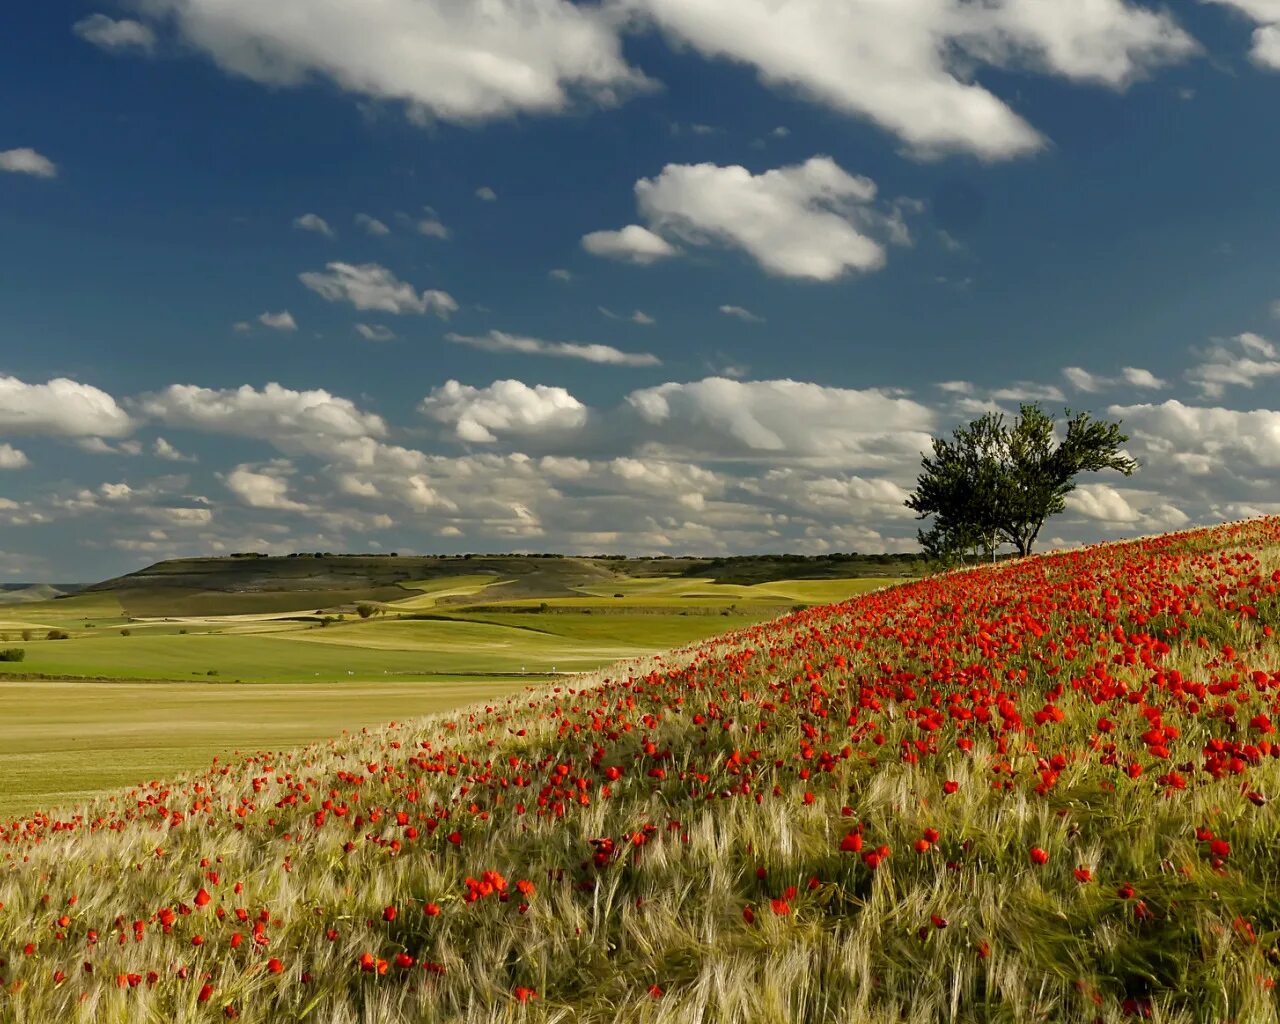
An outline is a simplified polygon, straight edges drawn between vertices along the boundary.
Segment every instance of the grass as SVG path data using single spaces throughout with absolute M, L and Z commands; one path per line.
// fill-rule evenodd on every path
M 520 681 L 487 679 L 460 682 L 288 685 L 184 683 L 136 684 L 0 680 L 0 819 L 84 801 L 105 791 L 207 767 L 214 757 L 287 748 L 396 719 L 430 714 L 469 703 L 521 691 L 527 684 Z

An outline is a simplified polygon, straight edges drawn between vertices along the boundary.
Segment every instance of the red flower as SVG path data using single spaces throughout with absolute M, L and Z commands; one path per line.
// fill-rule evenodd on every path
M 783 916 L 790 914 L 791 910 L 791 905 L 787 900 L 780 898 L 776 898 L 771 901 L 771 908 L 776 915 Z
M 533 999 L 537 999 L 537 993 L 534 989 L 521 986 L 517 986 L 514 991 L 515 998 L 523 1005 Z
M 1049 859 L 1049 853 L 1040 847 L 1032 847 L 1030 851 L 1030 858 L 1033 863 L 1041 866 L 1047 863 Z

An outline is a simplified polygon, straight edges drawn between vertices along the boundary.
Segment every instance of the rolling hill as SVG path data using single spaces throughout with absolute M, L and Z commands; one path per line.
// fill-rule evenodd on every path
M 0 1015 L 23 1021 L 555 1021 L 598 1022 L 1205 1021 L 1276 1022 L 1280 955 L 1280 751 L 1275 724 L 1280 717 L 1280 519 L 1266 519 L 927 578 L 744 628 L 661 659 L 290 752 L 264 753 L 113 795 L 74 814 L 36 817 L 0 828 Z

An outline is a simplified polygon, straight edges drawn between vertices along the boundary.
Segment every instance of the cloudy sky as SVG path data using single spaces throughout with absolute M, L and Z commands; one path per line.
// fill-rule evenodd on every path
M 1062 544 L 1280 511 L 1280 189 L 1280 0 L 1150 3 L 1121 0 L 446 0 L 137 0 L 133 2 L 7 5 L 0 26 L 0 579 L 93 580 L 176 554 L 254 550 L 670 552 L 892 550 L 911 548 L 917 524 L 902 506 L 928 437 L 984 410 L 1029 399 L 1124 419 L 1140 474 L 1090 480 L 1047 534 Z

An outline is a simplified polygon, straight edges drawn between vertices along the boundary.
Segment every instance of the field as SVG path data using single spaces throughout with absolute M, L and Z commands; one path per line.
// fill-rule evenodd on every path
M 523 690 L 528 682 L 487 679 L 456 682 L 280 685 L 276 684 L 152 683 L 145 684 L 62 681 L 0 681 L 0 821 L 41 808 L 62 806 L 145 780 L 208 767 L 214 757 L 289 747 L 402 718 L 420 716 Z
M 751 1022 L 1052 1021 L 1277 1022 L 1280 966 L 1280 749 L 1274 726 L 1280 715 L 1280 518 L 940 575 L 710 638 L 684 655 L 595 678 L 555 681 L 509 697 L 285 753 L 246 758 L 192 776 L 113 795 L 72 816 L 38 817 L 0 830 L 0 1018 L 18 1021 L 552 1021 Z
M 338 604 L 326 625 L 311 606 L 291 611 L 261 611 L 262 604 L 289 603 L 289 592 L 185 594 L 177 603 L 163 591 L 90 592 L 51 602 L 0 607 L 0 648 L 18 646 L 28 652 L 24 661 L 0 664 L 0 817 L 66 805 L 107 789 L 208 765 L 214 755 L 296 746 L 353 729 L 508 695 L 548 676 L 583 671 L 681 646 L 780 614 L 800 600 L 816 602 L 884 585 L 884 580 L 785 581 L 757 586 L 718 585 L 706 580 L 613 579 L 603 592 L 568 590 L 574 596 L 508 599 L 511 583 L 490 573 L 407 582 L 367 620 Z M 125 614 L 123 602 L 187 613 L 136 618 Z M 564 572 L 540 586 L 566 593 Z M 42 639 L 53 628 L 68 633 L 65 640 Z M 526 577 L 520 590 L 536 592 L 537 586 Z M 197 614 L 201 606 L 214 606 L 220 614 Z M 468 601 L 484 601 L 483 611 L 471 611 Z M 305 600 L 315 603 L 315 590 L 304 589 Z M 40 639 L 23 643 L 23 630 Z

